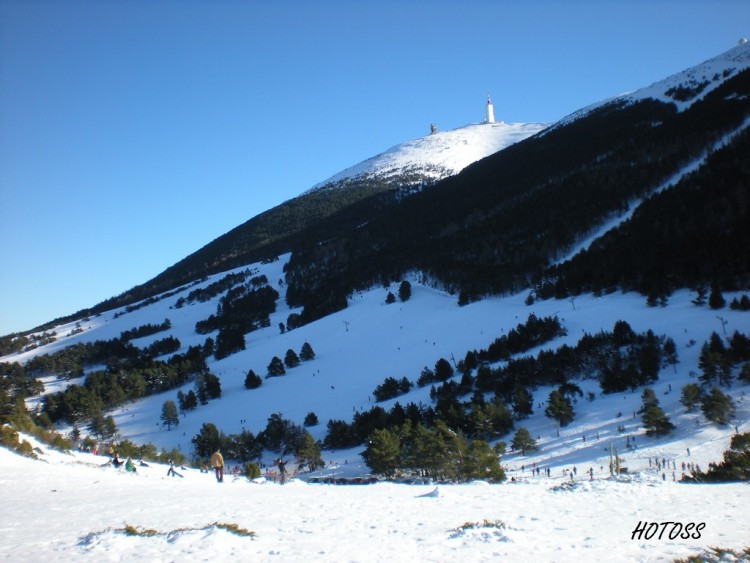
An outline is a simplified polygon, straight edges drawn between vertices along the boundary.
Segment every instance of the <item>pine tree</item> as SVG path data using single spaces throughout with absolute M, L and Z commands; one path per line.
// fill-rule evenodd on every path
M 559 389 L 555 389 L 550 394 L 548 398 L 548 405 L 544 411 L 546 416 L 557 420 L 560 426 L 565 426 L 571 422 L 574 418 L 574 413 L 573 408 L 569 400 Z
M 274 356 L 269 364 L 267 368 L 267 373 L 269 377 L 276 376 L 280 376 L 285 374 L 286 372 L 284 365 L 280 358 L 276 356 Z
M 642 407 L 639 411 L 643 417 L 641 417 L 647 436 L 660 436 L 665 435 L 672 431 L 675 427 L 670 421 L 662 409 L 658 406 L 659 402 L 652 388 L 645 388 L 642 394 Z
M 675 374 L 677 371 L 676 366 L 679 362 L 676 344 L 672 338 L 667 338 L 664 342 L 662 350 L 663 350 L 664 365 L 673 365 Z
M 90 418 L 87 428 L 90 434 L 100 439 L 104 439 L 104 433 L 105 421 L 103 413 L 100 412 L 96 413 Z
M 179 412 L 182 414 L 186 412 L 188 410 L 186 406 L 186 396 L 185 394 L 181 389 L 177 394 Z
M 81 438 L 81 434 L 80 430 L 77 425 L 74 425 L 68 436 L 71 441 L 72 442 L 74 447 L 78 447 L 78 443 Z
M 216 345 L 214 354 L 217 359 L 222 359 L 234 353 L 245 349 L 246 344 L 243 331 L 234 327 L 221 328 L 217 336 Z
M 739 363 L 743 361 L 750 360 L 750 338 L 742 334 L 735 330 L 729 342 L 729 348 L 728 353 L 730 360 L 733 364 Z
M 417 378 L 417 383 L 418 387 L 424 387 L 435 381 L 435 376 L 432 370 L 425 366 L 422 370 L 418 379 Z
M 194 410 L 198 404 L 198 400 L 194 390 L 190 389 L 185 397 L 185 410 Z
M 731 397 L 722 393 L 717 387 L 713 387 L 703 398 L 701 402 L 701 408 L 704 415 L 707 419 L 718 424 L 724 425 L 728 424 L 735 414 L 735 407 Z
M 168 400 L 163 403 L 161 416 L 161 420 L 168 428 L 170 431 L 172 425 L 179 426 L 179 416 L 176 404 L 172 400 Z
M 110 440 L 116 436 L 118 431 L 114 418 L 110 415 L 104 419 L 104 423 L 102 435 L 102 439 L 106 440 Z
M 712 285 L 712 286 L 708 301 L 709 307 L 712 309 L 720 309 L 725 307 L 726 302 L 717 284 Z
M 644 383 L 651 383 L 658 378 L 658 374 L 662 361 L 661 349 L 658 340 L 652 330 L 646 331 L 645 340 L 637 350 L 637 362 L 640 374 L 640 380 Z
M 401 282 L 398 290 L 399 298 L 402 302 L 408 301 L 410 298 L 412 293 L 411 284 L 405 280 Z
M 305 466 L 310 471 L 314 471 L 319 468 L 324 467 L 324 463 L 321 456 L 321 443 L 315 441 L 309 433 L 305 431 L 302 436 L 300 446 L 297 455 L 300 466 Z
M 704 385 L 711 385 L 717 382 L 724 385 L 728 385 L 731 380 L 731 370 L 732 364 L 727 350 L 720 336 L 714 331 L 710 337 L 708 342 L 704 343 L 701 349 L 699 360 L 699 367 L 701 371 L 699 378 Z
M 307 341 L 302 345 L 299 356 L 302 361 L 309 361 L 315 358 L 315 354 L 311 346 Z
M 291 349 L 288 349 L 285 355 L 284 363 L 288 368 L 292 368 L 297 366 L 301 362 L 295 351 Z
M 734 434 L 730 443 L 730 449 L 725 451 L 723 455 L 723 462 L 716 464 L 710 462 L 708 472 L 704 473 L 698 471 L 694 473 L 692 478 L 686 480 L 700 482 L 727 482 L 750 481 L 750 433 Z
M 462 433 L 453 430 L 441 420 L 436 420 L 434 426 L 433 432 L 434 438 L 434 444 L 437 448 L 435 458 L 437 464 L 435 468 L 434 476 L 440 479 L 457 480 L 461 480 L 463 462 L 467 456 L 467 450 L 468 446 Z
M 208 372 L 204 376 L 206 393 L 209 400 L 218 399 L 221 395 L 221 386 L 220 379 L 212 373 Z
M 500 465 L 497 453 L 492 448 L 487 442 L 480 440 L 473 440 L 469 445 L 462 466 L 462 475 L 464 479 L 482 479 L 491 482 L 501 482 L 505 480 L 505 473 Z
M 221 446 L 221 436 L 216 426 L 212 423 L 204 423 L 201 428 L 198 434 L 191 439 L 191 440 L 195 447 L 195 452 L 198 457 L 204 458 L 209 456 Z
M 512 396 L 511 403 L 516 420 L 521 420 L 526 418 L 533 414 L 533 396 L 527 388 L 522 386 L 517 386 Z
M 703 306 L 706 302 L 706 297 L 708 293 L 708 288 L 701 286 L 696 289 L 697 294 L 696 298 L 691 301 L 697 306 Z
M 244 462 L 256 459 L 260 459 L 263 451 L 263 446 L 258 438 L 250 431 L 243 429 L 241 433 L 237 435 L 233 435 L 229 437 L 231 443 L 231 456 L 241 462 Z
M 244 385 L 246 389 L 256 389 L 262 385 L 262 380 L 251 368 L 247 373 L 245 378 Z
M 537 449 L 536 441 L 525 427 L 521 427 L 516 432 L 511 443 L 512 449 L 519 451 L 525 456 L 526 451 L 533 451 Z
M 443 358 L 440 358 L 435 365 L 434 373 L 436 381 L 445 381 L 453 376 L 454 372 L 453 368 L 449 362 Z
M 290 313 L 287 319 L 287 323 L 286 328 L 288 332 L 303 325 L 303 321 L 302 316 L 298 313 Z
M 303 423 L 305 427 L 315 426 L 319 424 L 319 420 L 317 416 L 314 412 L 311 411 L 306 415 L 304 420 Z
M 365 450 L 360 454 L 373 473 L 383 475 L 387 478 L 393 478 L 400 466 L 400 459 L 401 441 L 398 433 L 387 429 L 377 429 L 369 436 Z
M 681 397 L 680 401 L 688 412 L 693 412 L 701 403 L 703 393 L 699 385 L 692 383 L 684 385 L 681 391 Z
M 206 405 L 209 399 L 207 391 L 205 378 L 203 374 L 196 376 L 195 384 L 195 388 L 196 394 L 198 401 L 201 405 Z

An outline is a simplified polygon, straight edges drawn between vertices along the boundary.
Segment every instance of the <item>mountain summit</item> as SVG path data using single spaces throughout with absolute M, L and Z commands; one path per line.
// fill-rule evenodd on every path
M 433 134 L 402 143 L 335 175 L 298 196 L 252 218 L 214 240 L 144 284 L 96 306 L 88 312 L 97 312 L 128 304 L 192 281 L 198 278 L 257 261 L 265 260 L 319 240 L 329 238 L 333 232 L 346 232 L 368 221 L 373 211 L 384 204 L 383 198 L 398 198 L 419 191 L 459 172 L 469 165 L 543 131 L 548 125 L 541 123 L 484 122 Z
M 470 164 L 536 134 L 546 128 L 548 124 L 538 123 L 512 123 L 496 122 L 490 123 L 473 124 L 443 132 L 439 132 L 399 144 L 382 153 L 344 170 L 313 187 L 310 191 L 315 191 L 346 187 L 349 181 L 370 179 L 400 186 L 406 177 L 413 182 L 433 183 L 446 177 L 456 174 Z

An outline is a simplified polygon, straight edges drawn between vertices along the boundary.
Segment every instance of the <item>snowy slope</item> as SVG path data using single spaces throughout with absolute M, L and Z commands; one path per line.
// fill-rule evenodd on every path
M 421 182 L 433 182 L 457 173 L 470 164 L 505 148 L 543 130 L 548 125 L 540 123 L 511 123 L 498 122 L 469 125 L 460 128 L 423 137 L 397 145 L 378 155 L 344 170 L 312 188 L 310 191 L 314 191 L 333 188 L 346 180 L 366 178 L 376 178 L 384 181 L 406 175 L 418 175 Z
M 372 392 L 387 377 L 417 379 L 423 367 L 433 367 L 439 358 L 462 359 L 467 351 L 486 347 L 495 339 L 526 320 L 530 312 L 540 317 L 558 315 L 569 334 L 545 346 L 549 348 L 576 343 L 582 334 L 611 329 L 617 320 L 625 320 L 638 332 L 649 330 L 672 337 L 677 345 L 680 363 L 675 374 L 665 369 L 655 387 L 667 414 L 681 424 L 677 435 L 700 447 L 705 441 L 695 424 L 702 424 L 700 415 L 685 415 L 677 390 L 695 378 L 701 344 L 715 331 L 723 330 L 717 314 L 725 320 L 727 335 L 736 330 L 750 335 L 750 314 L 731 310 L 716 311 L 692 305 L 690 291 L 676 292 L 666 308 L 649 308 L 641 295 L 580 296 L 573 301 L 539 301 L 530 306 L 524 304 L 525 294 L 488 299 L 458 308 L 456 298 L 412 280 L 413 295 L 408 302 L 385 305 L 386 289 L 380 287 L 352 296 L 349 308 L 282 335 L 277 327 L 291 313 L 284 303 L 285 285 L 278 285 L 287 255 L 274 263 L 253 265 L 253 270 L 266 275 L 281 295 L 269 326 L 246 335 L 246 349 L 222 360 L 208 359 L 210 370 L 221 378 L 222 397 L 182 416 L 178 428 L 166 432 L 158 425 L 164 400 L 176 400 L 177 389 L 122 406 L 112 414 L 122 435 L 139 443 L 150 442 L 168 449 L 177 447 L 190 456 L 192 439 L 204 422 L 211 422 L 226 433 L 239 433 L 244 427 L 256 433 L 263 429 L 269 416 L 277 412 L 300 425 L 309 411 L 315 412 L 322 423 L 309 429 L 316 439 L 324 438 L 328 419 L 350 420 L 354 412 L 373 407 Z M 640 407 L 640 393 L 600 396 L 597 383 L 585 381 L 582 386 L 598 395 L 595 401 L 578 406 L 576 424 L 555 436 L 555 426 L 538 407 L 532 417 L 522 423 L 535 435 L 540 435 L 543 448 L 539 461 L 551 465 L 567 464 L 572 451 L 584 450 L 592 462 L 606 455 L 592 442 L 576 444 L 582 433 L 599 433 L 602 441 L 615 440 L 623 448 L 627 437 L 644 436 L 638 420 L 627 421 L 627 433 L 616 431 L 623 421 L 614 415 L 618 412 L 631 413 Z M 80 322 L 85 331 L 68 337 L 75 323 L 57 328 L 57 342 L 0 360 L 22 362 L 33 355 L 49 352 L 74 343 L 115 338 L 124 330 L 169 319 L 172 329 L 132 342 L 141 348 L 169 335 L 179 338 L 184 352 L 190 345 L 202 344 L 206 337 L 194 332 L 195 323 L 214 312 L 218 299 L 174 309 L 175 300 L 195 288 L 187 288 L 183 292 L 115 318 L 116 311 Z M 259 390 L 245 390 L 244 378 L 250 368 L 263 377 L 273 356 L 283 357 L 288 349 L 299 351 L 303 343 L 310 342 L 317 358 L 287 371 L 287 376 L 265 379 Z M 750 403 L 743 402 L 744 385 L 729 390 L 738 404 L 738 423 L 743 427 L 750 419 Z M 397 399 L 402 405 L 410 402 L 430 404 L 429 388 L 415 389 Z M 677 455 L 667 438 L 653 442 L 658 450 Z M 551 389 L 536 389 L 535 403 L 544 402 Z M 645 448 L 636 454 L 637 465 L 644 466 Z M 61 382 L 48 381 L 50 391 L 59 389 Z M 216 275 L 196 287 L 205 286 L 222 276 Z M 663 395 L 669 384 L 676 392 Z M 396 401 L 381 403 L 387 410 Z M 193 385 L 186 384 L 182 389 L 186 393 Z
M 41 462 L 24 459 L 0 447 L 0 484 L 4 506 L 0 514 L 0 559 L 17 562 L 58 561 L 252 561 L 257 562 L 348 561 L 354 562 L 459 561 L 668 561 L 702 553 L 711 546 L 740 550 L 748 545 L 749 493 L 745 484 L 691 486 L 660 480 L 655 472 L 638 475 L 628 482 L 580 479 L 571 489 L 562 488 L 562 475 L 497 485 L 478 483 L 450 486 L 379 484 L 368 486 L 308 485 L 298 480 L 284 486 L 232 477 L 217 485 L 212 475 L 190 469 L 180 470 L 184 478 L 166 477 L 167 467 L 154 463 L 131 474 L 100 465 L 107 459 L 87 454 L 44 451 Z M 669 536 L 633 539 L 633 530 L 642 522 L 705 523 L 699 532 L 669 540 Z M 252 532 L 253 536 L 230 533 L 226 524 Z M 126 525 L 144 535 L 127 535 Z
M 583 117 L 604 105 L 623 101 L 634 102 L 646 99 L 654 99 L 666 103 L 674 103 L 679 111 L 683 111 L 704 97 L 727 79 L 750 67 L 750 42 L 745 42 L 719 55 L 693 67 L 674 74 L 647 87 L 624 93 L 609 99 L 592 104 L 573 113 L 551 126 L 549 130 L 563 126 Z
M 675 74 L 648 87 L 640 89 L 623 97 L 634 101 L 651 98 L 667 103 L 672 102 L 677 105 L 678 110 L 682 111 L 701 99 L 728 78 L 750 67 L 750 43 L 745 42 L 722 54 L 684 71 Z M 680 88 L 694 90 L 696 94 L 682 101 L 674 92 Z
M 544 348 L 576 343 L 582 334 L 610 330 L 616 320 L 626 320 L 637 333 L 650 328 L 675 340 L 680 358 L 675 370 L 665 367 L 653 388 L 677 430 L 662 439 L 647 438 L 634 412 L 640 407 L 640 391 L 602 396 L 595 381 L 580 382 L 584 392 L 593 391 L 594 400 L 579 399 L 574 422 L 559 431 L 537 405 L 545 402 L 551 388 L 541 387 L 534 391 L 534 415 L 519 423 L 539 438 L 540 449 L 526 456 L 510 452 L 501 459 L 514 483 L 438 486 L 437 496 L 426 496 L 435 486 L 381 483 L 369 486 L 306 485 L 309 476 L 348 476 L 368 474 L 357 449 L 323 452 L 326 468 L 282 486 L 263 480 L 254 484 L 235 476 L 218 485 L 211 475 L 187 468 L 183 478 L 166 478 L 166 467 L 154 463 L 134 475 L 99 466 L 107 459 L 86 454 L 44 453 L 42 462 L 23 459 L 0 448 L 0 484 L 2 495 L 0 558 L 17 561 L 144 558 L 156 561 L 184 561 L 200 559 L 271 561 L 571 561 L 575 560 L 664 561 L 696 554 L 712 546 L 740 549 L 749 544 L 750 490 L 746 484 L 679 485 L 682 463 L 696 463 L 705 470 L 709 461 L 720 461 L 735 429 L 708 423 L 699 413 L 687 414 L 679 403 L 679 387 L 694 380 L 700 346 L 713 331 L 750 333 L 750 314 L 726 309 L 719 312 L 692 304 L 690 291 L 674 293 L 666 307 L 649 308 L 641 295 L 580 296 L 573 301 L 542 301 L 526 307 L 523 295 L 488 299 L 459 308 L 453 297 L 412 280 L 412 298 L 405 303 L 383 304 L 388 289 L 380 287 L 354 295 L 347 309 L 282 335 L 276 327 L 291 312 L 283 304 L 284 285 L 278 284 L 287 255 L 275 263 L 254 265 L 282 294 L 270 326 L 247 335 L 247 350 L 208 365 L 221 379 L 223 396 L 182 416 L 178 427 L 166 432 L 159 424 L 162 403 L 176 398 L 177 389 L 118 408 L 113 415 L 123 438 L 190 453 L 190 440 L 207 421 L 227 433 L 262 430 L 269 415 L 276 412 L 300 425 L 306 413 L 314 410 L 322 424 L 310 429 L 315 438 L 323 438 L 328 419 L 350 420 L 354 410 L 373 407 L 372 390 L 387 376 L 416 380 L 423 366 L 433 366 L 438 358 L 462 358 L 467 350 L 484 347 L 533 313 L 539 316 L 558 315 L 568 334 Z M 170 318 L 172 329 L 134 342 L 142 347 L 169 334 L 181 339 L 182 350 L 205 339 L 194 332 L 195 322 L 213 313 L 218 299 L 174 309 L 174 302 L 198 285 L 129 313 L 114 311 L 80 322 L 83 332 L 71 335 L 76 323 L 57 327 L 57 342 L 0 360 L 19 361 L 77 342 L 114 338 L 125 330 Z M 250 367 L 262 376 L 271 358 L 306 342 L 312 344 L 317 357 L 251 391 L 243 388 L 244 375 Z M 636 525 L 646 522 L 706 523 L 699 537 L 631 539 Z M 736 401 L 738 431 L 750 432 L 750 386 L 735 382 L 727 391 Z M 626 483 L 608 480 L 608 447 L 617 447 L 632 477 Z M 214 525 L 217 521 L 254 531 L 255 538 L 238 536 Z M 428 389 L 416 389 L 397 400 L 429 403 Z M 154 530 L 154 537 L 128 536 L 124 526 Z M 667 460 L 671 467 L 663 474 L 650 464 L 655 458 Z M 534 465 L 550 472 L 550 477 L 530 475 Z M 573 489 L 560 487 L 575 469 Z M 65 383 L 48 381 L 50 392 Z

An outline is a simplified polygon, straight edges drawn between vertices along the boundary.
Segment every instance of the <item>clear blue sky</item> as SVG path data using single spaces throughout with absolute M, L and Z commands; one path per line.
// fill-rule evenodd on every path
M 295 196 L 341 170 L 401 142 L 427 134 L 433 121 L 444 131 L 482 120 L 486 93 L 493 96 L 496 118 L 507 122 L 554 121 L 586 105 L 643 86 L 726 51 L 750 33 L 749 0 L 429 1 L 71 1 L 0 0 L 0 334 L 20 331 L 91 306 L 143 282 L 248 219 Z

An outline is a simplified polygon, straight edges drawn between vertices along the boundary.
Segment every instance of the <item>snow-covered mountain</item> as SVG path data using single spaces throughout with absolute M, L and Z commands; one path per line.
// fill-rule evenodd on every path
M 336 225 L 343 230 L 350 230 L 369 220 L 367 211 L 348 212 L 365 199 L 397 191 L 400 195 L 412 193 L 459 172 L 467 166 L 542 131 L 547 125 L 540 123 L 512 123 L 495 122 L 470 125 L 450 131 L 440 132 L 400 144 L 376 156 L 345 170 L 294 198 L 254 217 L 214 240 L 149 281 L 110 301 L 106 308 L 119 305 L 124 301 L 147 296 L 189 282 L 202 275 L 227 270 L 236 266 L 293 251 L 295 247 L 304 246 L 311 238 L 322 239 L 331 237 L 330 226 Z
M 541 123 L 513 123 L 495 122 L 469 125 L 449 131 L 439 132 L 399 144 L 380 154 L 344 170 L 313 187 L 310 191 L 316 191 L 344 187 L 347 181 L 373 179 L 388 183 L 402 182 L 405 177 L 410 184 L 419 183 L 432 183 L 459 172 L 470 164 L 527 138 L 543 130 L 548 125 Z
M 689 69 L 675 74 L 667 78 L 623 96 L 626 99 L 634 101 L 650 98 L 667 103 L 671 102 L 676 104 L 678 110 L 682 111 L 703 98 L 717 87 L 725 80 L 750 67 L 750 43 L 742 40 L 736 47 Z
M 347 421 L 378 406 L 387 411 L 399 405 L 436 406 L 430 384 L 377 403 L 373 391 L 388 377 L 413 382 L 442 358 L 454 366 L 469 352 L 484 349 L 530 317 L 556 317 L 566 332 L 513 358 L 574 347 L 583 337 L 610 330 L 621 320 L 639 334 L 649 331 L 674 341 L 677 363 L 658 366 L 658 377 L 650 386 L 675 430 L 662 437 L 647 436 L 640 415 L 642 389 L 605 394 L 595 373 L 574 373 L 565 379 L 581 387 L 572 423 L 562 427 L 544 414 L 552 384 L 528 385 L 533 413 L 514 422 L 537 438 L 538 451 L 505 453 L 501 461 L 512 481 L 494 488 L 485 483 L 431 487 L 381 483 L 372 487 L 314 487 L 303 482 L 310 477 L 360 476 L 369 472 L 360 455 L 364 447 L 322 452 L 326 467 L 281 489 L 264 480 L 252 484 L 242 477 L 229 479 L 219 491 L 211 476 L 186 468 L 184 478 L 167 480 L 165 467 L 154 464 L 133 475 L 98 466 L 103 459 L 86 454 L 42 453 L 45 463 L 29 461 L 0 450 L 0 477 L 9 509 L 0 512 L 0 558 L 25 559 L 120 558 L 124 552 L 152 559 L 234 558 L 251 556 L 254 560 L 498 560 L 666 560 L 695 554 L 711 546 L 741 549 L 747 546 L 746 523 L 750 518 L 745 487 L 738 485 L 678 485 L 685 465 L 718 462 L 734 433 L 750 431 L 750 388 L 734 366 L 730 384 L 721 387 L 737 407 L 729 425 L 710 423 L 699 410 L 687 412 L 679 394 L 684 385 L 699 382 L 701 347 L 716 333 L 722 343 L 736 333 L 750 335 L 750 313 L 736 308 L 709 308 L 685 285 L 659 296 L 659 306 L 649 305 L 645 295 L 607 285 L 605 290 L 565 294 L 564 298 L 533 299 L 528 287 L 459 304 L 454 293 L 417 268 L 400 269 L 387 259 L 408 249 L 407 245 L 389 246 L 388 232 L 401 244 L 402 226 L 420 215 L 401 201 L 402 220 L 384 220 L 359 240 L 345 239 L 349 231 L 367 231 L 357 215 L 332 235 L 322 219 L 320 230 L 296 231 L 296 236 L 319 235 L 297 250 L 276 251 L 277 260 L 246 260 L 240 251 L 252 236 L 263 239 L 290 218 L 284 209 L 274 221 L 226 237 L 172 277 L 142 298 L 67 320 L 32 336 L 34 345 L 0 360 L 22 363 L 84 343 L 110 341 L 148 325 L 165 327 L 129 341 L 142 351 L 169 336 L 180 348 L 157 358 L 163 360 L 218 339 L 219 330 L 197 330 L 197 324 L 217 315 L 226 294 L 244 295 L 248 277 L 278 293 L 272 313 L 242 334 L 244 347 L 225 356 L 207 355 L 207 368 L 220 379 L 222 395 L 180 415 L 178 426 L 167 429 L 161 423 L 162 405 L 195 388 L 194 380 L 110 409 L 121 438 L 194 454 L 193 438 L 209 422 L 226 434 L 260 433 L 274 413 L 300 426 L 311 412 L 320 422 L 305 428 L 317 441 L 326 437 L 329 421 Z M 630 147 L 628 120 L 600 121 L 581 126 L 582 134 L 549 134 L 526 155 L 522 142 L 405 201 L 427 204 L 430 193 L 444 191 L 434 213 L 477 196 L 477 185 L 485 181 L 487 197 L 461 216 L 435 219 L 436 228 L 421 234 L 445 249 L 452 234 L 469 225 L 489 226 L 457 241 L 447 257 L 473 243 L 483 246 L 465 262 L 491 277 L 510 267 L 515 248 L 501 268 L 476 262 L 499 254 L 503 241 L 473 235 L 500 231 L 518 211 L 510 205 L 542 193 L 523 221 L 546 212 L 553 218 L 568 203 L 591 203 L 594 193 L 571 191 L 563 198 L 550 178 L 516 193 L 495 195 L 513 182 L 506 160 L 515 160 L 524 181 L 534 168 L 556 135 L 567 142 L 560 152 L 573 159 L 588 149 L 594 160 L 572 160 L 575 173 L 607 160 L 608 124 L 618 124 L 618 140 Z M 544 129 L 544 124 L 476 124 L 405 143 L 339 174 L 308 192 L 311 199 L 371 181 L 395 187 L 426 184 Z M 748 46 L 740 46 L 721 57 L 630 96 L 695 99 L 748 66 Z M 741 104 L 730 104 L 734 119 L 707 140 L 696 135 L 697 154 L 677 161 L 666 180 L 634 186 L 654 200 L 706 166 L 710 156 L 746 133 L 748 123 Z M 318 275 L 319 292 L 307 294 L 312 306 L 336 289 L 345 295 L 345 306 L 293 324 L 304 308 L 289 305 L 294 271 L 304 282 Z M 635 539 L 632 531 L 643 522 L 705 523 L 704 536 Z M 299 351 L 308 343 L 315 357 L 288 368 L 284 376 L 266 377 L 272 358 Z M 615 227 L 632 225 L 630 208 L 620 212 L 571 252 L 585 249 Z M 372 269 L 375 283 L 332 288 L 346 268 Z M 610 448 L 617 448 L 631 475 L 629 481 L 608 479 Z M 55 373 L 43 378 L 45 396 L 86 380 L 69 381 Z M 522 246 L 544 245 L 541 228 L 522 241 L 520 227 L 510 237 Z M 412 284 L 408 300 L 388 299 L 403 278 Z M 257 539 L 238 538 L 219 522 L 257 532 Z M 657 142 L 652 141 L 639 173 L 660 156 Z M 244 379 L 250 369 L 263 378 L 260 388 L 246 389 Z M 617 185 L 628 179 L 633 153 L 627 151 Z M 381 245 L 379 270 L 369 255 L 356 251 Z M 716 177 L 732 176 L 716 165 L 710 188 L 718 193 Z M 41 409 L 43 395 L 26 400 L 30 411 Z M 594 185 L 599 188 L 614 168 L 602 168 Z M 630 268 L 641 274 L 644 247 Z M 300 243 L 291 235 L 271 250 Z M 743 291 L 726 291 L 726 301 L 743 298 Z M 675 111 L 660 106 L 658 115 L 668 120 Z M 267 466 L 278 453 L 265 451 L 261 459 Z M 554 209 L 543 209 L 546 196 L 556 197 Z M 49 532 L 45 543 L 38 543 L 38 526 Z M 456 372 L 447 383 L 458 386 L 464 377 Z M 227 278 L 233 280 L 215 292 L 208 290 Z M 506 205 L 510 215 L 490 222 Z M 86 365 L 86 373 L 105 369 L 103 365 Z M 647 113 L 640 130 L 653 128 Z M 531 473 L 530 469 L 549 469 L 549 476 Z M 309 262 L 300 261 L 296 253 L 306 250 Z M 508 362 L 496 361 L 488 366 L 498 370 Z M 712 100 L 719 113 L 728 106 Z M 582 122 L 590 108 L 575 115 Z M 486 401 L 494 396 L 476 388 Z M 445 186 L 459 195 L 451 200 Z M 109 379 L 123 375 L 115 368 Z
M 742 39 L 737 46 L 715 57 L 642 88 L 590 105 L 575 112 L 554 124 L 554 129 L 581 118 L 604 105 L 620 102 L 635 102 L 647 99 L 651 99 L 666 103 L 673 103 L 679 111 L 683 111 L 702 99 L 729 78 L 750 67 L 750 42 Z

